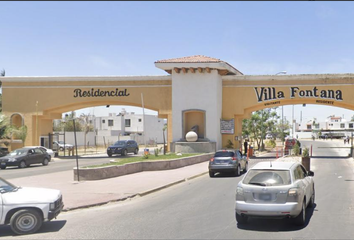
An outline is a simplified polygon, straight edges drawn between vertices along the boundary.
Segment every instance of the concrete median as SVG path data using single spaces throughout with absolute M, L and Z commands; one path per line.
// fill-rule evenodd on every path
M 214 153 L 209 153 L 201 155 L 170 160 L 146 161 L 126 164 L 124 165 L 118 165 L 102 167 L 92 168 L 79 168 L 78 172 L 76 167 L 73 169 L 74 173 L 74 180 L 78 179 L 77 173 L 79 172 L 79 176 L 80 180 L 98 180 L 117 177 L 129 174 L 145 171 L 154 171 L 167 170 L 179 168 L 207 161 L 212 157 Z

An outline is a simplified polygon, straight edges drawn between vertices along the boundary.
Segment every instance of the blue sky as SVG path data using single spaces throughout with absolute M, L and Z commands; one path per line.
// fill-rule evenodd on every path
M 283 70 L 290 74 L 343 73 L 354 73 L 354 22 L 353 18 L 354 2 L 319 2 L 315 1 L 287 2 L 219 2 L 215 1 L 149 2 L 66 2 L 42 2 L 0 2 L 0 69 L 6 69 L 6 76 L 82 76 L 167 75 L 164 71 L 155 67 L 154 62 L 158 60 L 195 55 L 204 55 L 220 59 L 229 63 L 245 74 L 250 75 L 274 74 Z M 353 111 L 321 106 L 295 106 L 295 118 L 299 119 L 301 110 L 303 119 L 315 117 L 323 119 L 332 114 L 349 118 L 354 115 Z M 118 107 L 88 109 L 97 115 L 112 111 L 119 112 L 122 106 Z M 283 112 L 288 119 L 292 118 L 292 106 L 286 106 Z M 138 112 L 142 110 L 124 107 L 128 110 Z

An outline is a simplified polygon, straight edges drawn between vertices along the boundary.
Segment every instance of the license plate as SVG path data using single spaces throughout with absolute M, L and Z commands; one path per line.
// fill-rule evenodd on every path
M 260 199 L 265 201 L 270 200 L 271 200 L 271 194 L 260 194 Z

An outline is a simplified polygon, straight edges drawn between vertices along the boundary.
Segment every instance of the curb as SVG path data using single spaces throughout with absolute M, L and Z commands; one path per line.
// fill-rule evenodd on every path
M 178 184 L 191 180 L 204 175 L 208 173 L 209 172 L 204 172 L 190 177 L 167 184 L 160 187 L 154 188 L 147 191 L 135 194 L 130 195 L 126 197 L 106 201 L 98 203 L 85 205 L 71 208 L 67 209 L 63 209 L 62 212 L 69 212 L 75 210 L 89 208 L 105 205 L 110 203 L 124 201 L 139 196 L 137 197 L 142 197 L 147 195 Z

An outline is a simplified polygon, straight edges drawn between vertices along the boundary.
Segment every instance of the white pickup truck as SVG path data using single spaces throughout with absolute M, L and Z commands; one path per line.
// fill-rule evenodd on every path
M 60 190 L 42 188 L 18 187 L 0 177 L 0 225 L 5 225 L 10 224 L 12 231 L 17 235 L 34 233 L 40 229 L 44 221 L 49 221 L 56 217 L 60 213 L 64 206 L 62 196 Z

